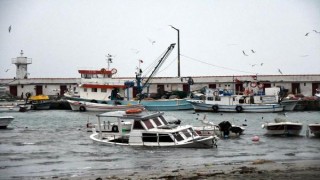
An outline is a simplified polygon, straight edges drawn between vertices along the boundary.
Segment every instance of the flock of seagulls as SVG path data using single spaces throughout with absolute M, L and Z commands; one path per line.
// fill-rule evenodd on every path
M 243 49 L 242 52 L 244 56 L 248 56 L 248 54 L 246 54 L 246 53 Z M 251 51 L 252 53 L 256 53 L 255 52 L 252 48 Z
M 261 64 L 249 64 L 253 67 L 257 65 L 263 66 L 264 63 L 259 63 Z
M 156 41 L 149 38 L 148 37 L 148 41 L 153 45 L 157 42 Z M 132 52 L 133 50 L 135 54 L 138 54 L 140 51 L 136 49 L 131 48 Z M 8 32 L 11 33 L 12 28 L 11 24 L 8 28 Z M 243 49 L 242 52 L 244 56 L 249 56 Z M 315 33 L 320 34 L 320 31 L 314 30 L 312 31 Z M 257 52 L 252 49 L 251 50 L 251 53 L 255 53 Z M 249 64 L 253 67 L 259 64 Z M 281 74 L 283 74 L 281 70 L 279 68 L 278 71 Z M 304 35 L 307 36 L 311 33 L 309 32 L 308 32 Z M 306 57 L 309 55 L 302 55 L 304 56 L 300 56 L 302 57 Z M 260 66 L 263 66 L 264 63 L 260 63 Z M 5 72 L 8 72 L 9 70 L 10 69 L 6 69 Z M 108 54 L 109 58 L 110 57 L 112 56 Z M 110 59 L 112 58 L 107 59 L 112 62 Z M 174 28 L 174 27 L 170 25 L 170 26 Z
M 316 30 L 313 30 L 313 32 L 319 34 L 320 32 Z M 307 36 L 311 33 L 309 32 L 308 32 L 304 35 Z

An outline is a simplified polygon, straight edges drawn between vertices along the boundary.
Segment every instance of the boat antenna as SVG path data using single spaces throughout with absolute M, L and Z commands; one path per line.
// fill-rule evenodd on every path
M 113 56 L 109 54 L 106 56 L 107 64 L 107 70 L 110 70 L 110 63 L 112 63 L 113 57 Z

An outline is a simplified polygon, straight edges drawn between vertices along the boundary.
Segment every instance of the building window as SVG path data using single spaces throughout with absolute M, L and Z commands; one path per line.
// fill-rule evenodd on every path
M 101 92 L 107 92 L 107 89 L 101 89 Z
M 21 85 L 21 88 L 24 88 L 24 85 Z
M 306 86 L 306 83 L 304 83 L 304 86 Z
M 97 92 L 97 88 L 93 88 L 92 87 L 91 92 Z
M 84 88 L 84 92 L 87 92 L 87 88 Z
M 45 88 L 47 88 L 47 85 L 45 85 Z

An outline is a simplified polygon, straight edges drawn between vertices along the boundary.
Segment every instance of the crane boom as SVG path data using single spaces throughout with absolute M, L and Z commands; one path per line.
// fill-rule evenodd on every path
M 140 101 L 143 97 L 142 98 L 142 93 L 143 89 L 147 86 L 150 80 L 158 71 L 164 62 L 168 57 L 174 48 L 175 47 L 175 43 L 172 43 L 166 50 L 164 53 L 164 54 L 159 60 L 157 64 L 154 68 L 154 69 L 146 81 L 141 87 L 141 83 L 142 79 L 141 76 L 142 72 L 140 69 L 136 76 L 137 82 L 137 89 L 139 96 Z

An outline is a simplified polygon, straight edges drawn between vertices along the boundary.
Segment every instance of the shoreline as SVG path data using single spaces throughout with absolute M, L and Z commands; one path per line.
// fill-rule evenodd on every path
M 291 179 L 304 179 L 308 180 L 319 179 L 320 173 L 320 160 L 304 160 L 282 161 L 277 162 L 263 159 L 258 159 L 253 161 L 245 162 L 234 164 L 221 164 L 217 165 L 213 164 L 205 164 L 180 168 L 172 168 L 155 170 L 137 171 L 134 170 L 117 172 L 113 171 L 102 174 L 83 175 L 68 177 L 61 177 L 55 176 L 37 178 L 41 179 L 80 180 L 84 179 L 89 180 L 112 179 L 119 179 L 117 180 L 126 179 L 200 179 L 240 179 Z

